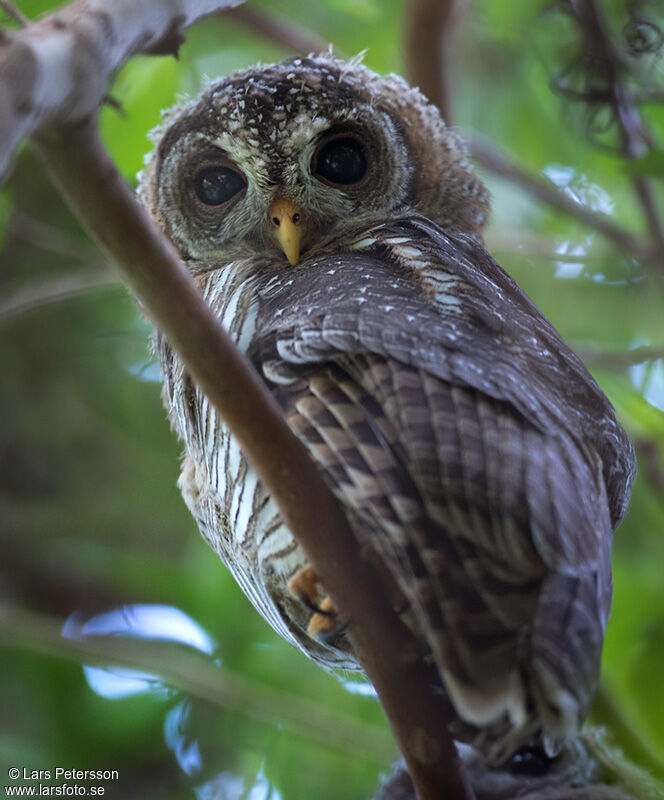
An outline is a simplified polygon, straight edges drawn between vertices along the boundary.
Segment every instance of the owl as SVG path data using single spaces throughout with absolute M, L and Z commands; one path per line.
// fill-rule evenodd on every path
M 139 199 L 174 244 L 202 294 L 234 341 L 248 356 L 342 506 L 353 531 L 382 576 L 388 598 L 417 636 L 438 672 L 449 702 L 451 732 L 497 763 L 523 747 L 540 747 L 549 754 L 583 723 L 596 685 L 612 590 L 610 561 L 612 533 L 626 511 L 634 469 L 633 450 L 610 404 L 584 366 L 531 301 L 485 250 L 481 234 L 489 211 L 488 194 L 468 164 L 462 144 L 420 92 L 395 75 L 381 77 L 355 61 L 324 55 L 253 68 L 210 83 L 196 100 L 166 112 L 140 180 Z M 231 434 L 160 333 L 154 339 L 163 372 L 163 399 L 174 428 L 185 445 L 180 489 L 201 531 L 256 608 L 277 632 L 325 668 L 359 669 L 340 619 L 273 500 Z

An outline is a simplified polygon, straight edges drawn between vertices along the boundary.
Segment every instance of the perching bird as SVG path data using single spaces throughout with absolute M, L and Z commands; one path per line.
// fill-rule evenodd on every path
M 578 359 L 525 294 L 484 249 L 481 234 L 488 212 L 488 195 L 466 161 L 461 143 L 423 96 L 396 76 L 380 77 L 360 64 L 324 55 L 253 68 L 213 82 L 193 102 L 167 111 L 141 178 L 140 199 L 177 248 L 207 301 L 261 375 L 342 505 L 354 530 L 388 578 L 394 603 L 433 657 L 453 709 L 452 732 L 498 762 L 525 745 L 542 742 L 551 753 L 557 740 L 576 731 L 584 719 L 597 682 L 603 638 L 611 601 L 611 533 L 626 511 L 634 469 L 633 450 L 606 397 Z M 161 335 L 155 337 L 164 376 L 164 402 L 186 452 L 179 486 L 199 527 L 260 613 L 280 634 L 325 667 L 358 668 L 325 591 L 236 442 Z

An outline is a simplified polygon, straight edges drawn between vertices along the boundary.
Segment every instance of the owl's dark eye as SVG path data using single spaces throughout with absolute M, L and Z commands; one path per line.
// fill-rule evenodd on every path
M 200 171 L 195 178 L 194 186 L 197 197 L 202 203 L 212 206 L 222 205 L 232 198 L 246 186 L 246 180 L 237 170 L 226 166 L 211 166 Z
M 329 183 L 337 185 L 350 185 L 359 183 L 365 176 L 367 169 L 367 161 L 363 145 L 355 138 L 347 136 L 338 136 L 323 144 L 315 154 L 312 165 L 312 171 L 315 176 Z

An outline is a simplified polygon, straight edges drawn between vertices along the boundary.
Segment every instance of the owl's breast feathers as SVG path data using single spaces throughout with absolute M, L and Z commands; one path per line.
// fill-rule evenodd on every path
M 476 726 L 476 744 L 485 736 L 489 750 L 501 730 L 503 753 L 534 734 L 565 735 L 581 725 L 596 684 L 603 636 L 611 600 L 610 543 L 612 530 L 626 510 L 634 468 L 633 450 L 608 401 L 588 372 L 517 285 L 472 237 L 446 233 L 422 217 L 409 216 L 373 229 L 358 250 L 312 257 L 267 279 L 260 293 L 256 332 L 249 353 L 279 400 L 293 429 L 306 443 L 360 535 L 367 536 L 396 579 L 428 641 L 463 728 Z

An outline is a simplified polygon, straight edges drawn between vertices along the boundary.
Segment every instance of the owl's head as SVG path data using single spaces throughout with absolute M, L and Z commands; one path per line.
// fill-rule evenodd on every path
M 146 161 L 139 188 L 140 199 L 187 260 L 218 261 L 260 255 L 296 262 L 302 253 L 324 250 L 329 241 L 337 252 L 344 238 L 411 211 L 424 215 L 444 228 L 480 235 L 488 210 L 487 192 L 466 163 L 462 144 L 420 92 L 395 75 L 381 77 L 356 61 L 346 62 L 327 54 L 252 68 L 211 83 L 194 101 L 166 112 L 163 123 L 153 134 L 155 149 Z

